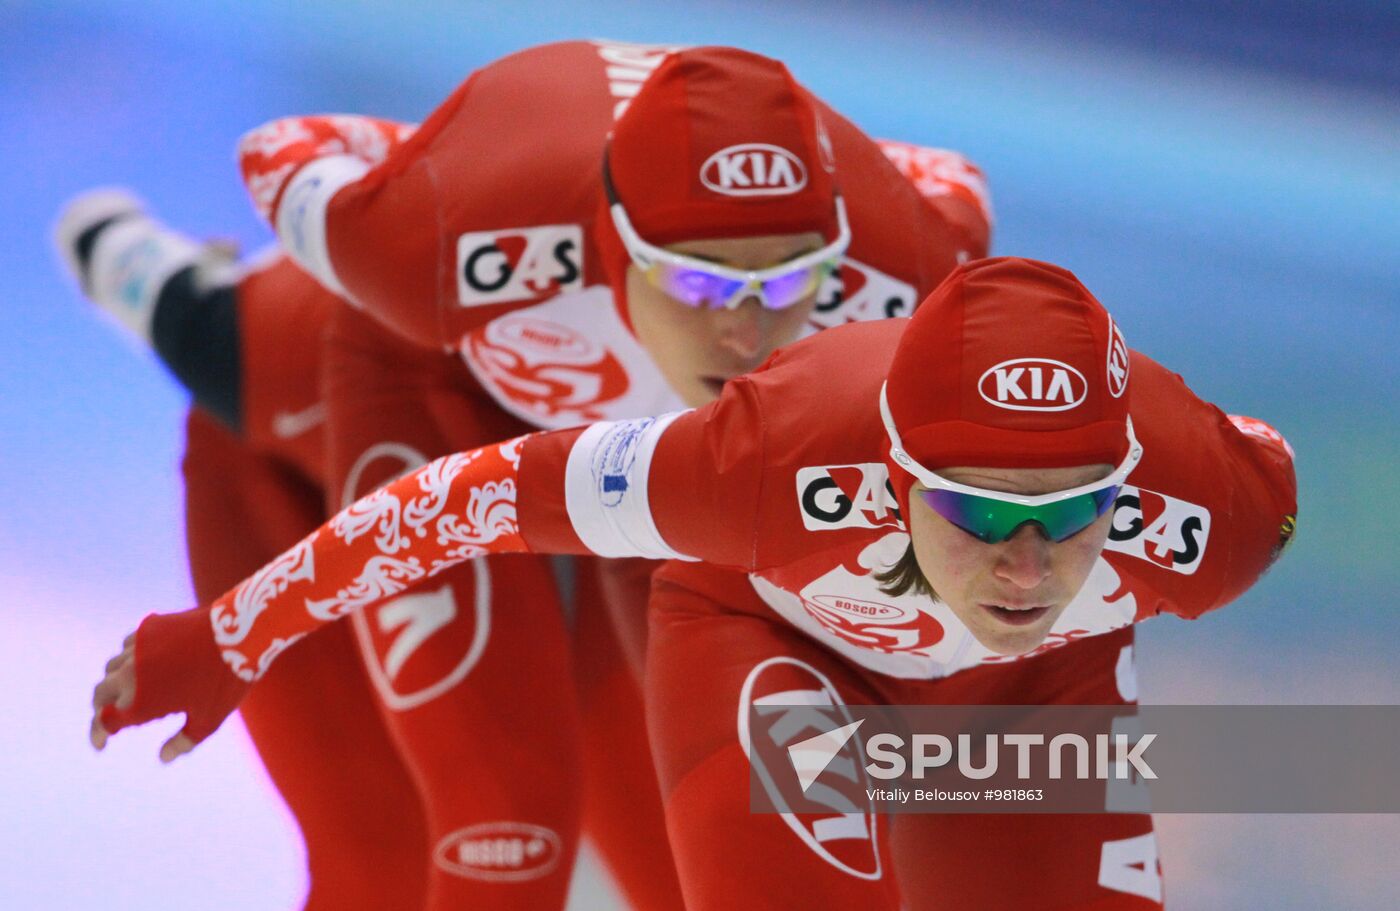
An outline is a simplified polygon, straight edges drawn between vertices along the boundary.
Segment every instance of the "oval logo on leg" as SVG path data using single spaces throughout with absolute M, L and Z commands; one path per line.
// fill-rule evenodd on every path
M 491 578 L 488 563 L 478 558 L 442 577 L 451 581 L 430 588 L 422 586 L 350 616 L 371 681 L 386 708 L 403 712 L 431 701 L 459 684 L 480 660 L 490 637 Z M 427 457 L 416 448 L 397 442 L 380 442 L 366 449 L 349 470 L 342 489 L 342 505 L 427 463 Z M 396 510 L 374 518 L 374 529 L 389 543 L 426 532 Z
M 779 813 L 790 830 L 822 860 L 844 873 L 865 880 L 880 880 L 882 873 L 876 814 L 865 793 L 871 785 L 852 735 L 858 727 L 830 679 L 812 665 L 793 657 L 777 656 L 759 663 L 750 672 L 740 693 L 738 722 L 740 742 L 760 783 L 777 806 L 800 807 L 804 811 Z M 788 798 L 800 794 L 797 804 Z
M 385 705 L 392 710 L 404 711 L 429 702 L 461 683 L 481 659 L 489 641 L 491 626 L 491 591 L 489 562 L 479 559 L 453 571 L 457 585 L 447 584 L 434 588 L 420 588 L 351 615 L 372 682 Z M 470 572 L 471 580 L 462 578 Z
M 434 851 L 434 862 L 442 869 L 457 876 L 495 882 L 513 882 L 537 879 L 547 875 L 556 868 L 562 855 L 562 841 L 556 833 L 545 827 L 528 823 L 504 821 L 473 825 L 453 832 L 439 841 Z

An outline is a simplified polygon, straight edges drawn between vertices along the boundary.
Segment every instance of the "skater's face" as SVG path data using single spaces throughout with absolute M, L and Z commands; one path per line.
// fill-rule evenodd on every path
M 816 297 L 815 292 L 782 309 L 765 309 L 756 297 L 749 297 L 732 309 L 714 309 L 687 305 L 652 285 L 634 264 L 627 267 L 628 312 L 636 337 L 652 356 L 667 383 L 693 408 L 717 398 L 725 381 L 755 369 L 777 348 L 794 340 L 812 311 Z M 664 249 L 738 269 L 759 271 L 822 248 L 825 242 L 818 232 L 795 234 L 688 241 L 669 245 Z
M 985 543 L 941 517 L 918 496 L 910 496 L 910 528 L 917 564 L 932 588 L 983 646 L 1000 655 L 1024 654 L 1041 644 L 1060 615 L 1085 583 L 1106 541 L 1112 519 L 1111 508 L 1086 529 L 1058 543 L 1050 541 L 1038 525 L 1025 524 L 1004 542 Z M 1068 490 L 1106 477 L 1114 468 L 1108 464 L 1054 469 L 1007 469 L 960 467 L 938 470 L 949 481 L 994 491 L 1032 495 Z

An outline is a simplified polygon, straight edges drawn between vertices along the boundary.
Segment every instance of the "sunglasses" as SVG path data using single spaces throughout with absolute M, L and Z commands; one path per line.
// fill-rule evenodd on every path
M 1127 419 L 1128 454 L 1108 477 L 1072 489 L 1040 495 L 1023 495 L 983 489 L 957 483 L 940 476 L 915 461 L 904 449 L 889 411 L 885 391 L 882 386 L 880 401 L 881 416 L 891 443 L 891 457 L 915 478 L 924 489 L 914 491 L 933 511 L 955 526 L 985 543 L 999 543 L 1007 540 L 1028 523 L 1038 525 L 1049 540 L 1059 543 L 1086 529 L 1111 508 L 1128 476 L 1142 458 L 1143 450 L 1134 433 L 1131 418 Z
M 757 298 L 763 307 L 770 310 L 785 309 L 815 294 L 821 285 L 836 269 L 850 242 L 851 237 L 843 199 L 838 195 L 835 200 L 839 230 L 836 239 L 822 248 L 777 265 L 759 270 L 740 270 L 660 248 L 645 241 L 634 229 L 621 202 L 610 192 L 610 213 L 615 226 L 631 259 L 650 284 L 670 297 L 688 306 L 710 309 L 734 309 L 750 297 Z

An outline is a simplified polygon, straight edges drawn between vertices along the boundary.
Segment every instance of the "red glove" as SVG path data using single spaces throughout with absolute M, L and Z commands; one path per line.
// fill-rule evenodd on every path
M 129 726 L 138 725 L 172 714 L 184 713 L 187 721 L 181 732 L 196 744 L 212 734 L 238 706 L 251 685 L 235 676 L 221 657 L 211 635 L 209 608 L 200 607 L 178 613 L 147 615 L 137 629 L 134 650 L 136 695 L 130 707 L 121 710 L 113 703 L 102 707 L 99 718 L 108 735 Z

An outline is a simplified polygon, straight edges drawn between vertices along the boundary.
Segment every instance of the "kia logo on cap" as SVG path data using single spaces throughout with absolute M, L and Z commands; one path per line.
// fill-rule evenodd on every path
M 1001 362 L 983 373 L 978 384 L 979 393 L 988 403 L 1005 409 L 1023 411 L 1062 411 L 1072 409 L 1083 402 L 1087 394 L 1088 383 L 1079 370 L 1061 361 L 1038 358 L 1019 358 Z
M 1130 359 L 1126 342 L 1116 323 L 1109 317 L 1109 341 L 1106 370 L 1109 392 L 1115 398 L 1121 397 L 1126 390 L 1130 366 Z
M 779 146 L 761 143 L 746 143 L 727 147 L 711 155 L 702 165 L 700 176 L 704 186 L 717 193 L 738 197 L 790 195 L 799 192 L 807 185 L 807 171 L 801 160 L 793 153 Z

